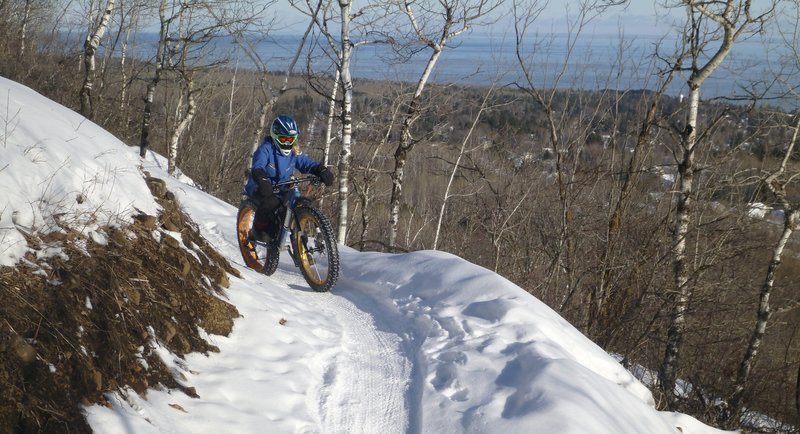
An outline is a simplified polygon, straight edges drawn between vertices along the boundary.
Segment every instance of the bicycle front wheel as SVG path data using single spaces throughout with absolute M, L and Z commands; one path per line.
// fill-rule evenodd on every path
M 257 242 L 250 239 L 250 233 L 255 215 L 255 205 L 251 202 L 245 201 L 240 206 L 237 218 L 237 235 L 239 248 L 246 265 L 255 271 L 270 275 L 276 271 L 280 252 L 278 248 L 271 243 L 267 244 Z
M 339 273 L 339 257 L 338 250 L 330 221 L 318 209 L 304 206 L 295 209 L 298 228 L 292 233 L 292 242 L 297 261 L 304 277 L 311 288 L 318 292 L 328 292 L 335 286 Z

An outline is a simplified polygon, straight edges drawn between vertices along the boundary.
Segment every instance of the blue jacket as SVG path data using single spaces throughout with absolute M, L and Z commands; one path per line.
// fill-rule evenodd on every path
M 249 196 L 253 196 L 258 188 L 258 182 L 252 177 L 252 172 L 259 168 L 263 169 L 266 173 L 268 178 L 273 184 L 288 180 L 293 174 L 295 169 L 303 173 L 308 173 L 313 169 L 321 164 L 302 153 L 297 155 L 293 152 L 286 156 L 282 155 L 274 145 L 270 136 L 267 136 L 262 143 L 254 153 L 252 158 L 251 173 L 245 187 L 245 193 Z

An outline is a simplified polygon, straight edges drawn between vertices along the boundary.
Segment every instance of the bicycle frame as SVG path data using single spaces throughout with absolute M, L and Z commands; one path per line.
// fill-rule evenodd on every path
M 296 267 L 300 266 L 296 257 L 295 252 L 296 247 L 291 242 L 287 243 L 288 238 L 298 225 L 294 220 L 295 215 L 294 210 L 299 202 L 309 201 L 309 199 L 302 197 L 299 186 L 299 184 L 307 182 L 314 184 L 319 184 L 319 178 L 313 177 L 308 177 L 297 179 L 293 178 L 273 185 L 273 191 L 278 194 L 282 191 L 280 187 L 291 185 L 290 189 L 286 191 L 283 204 L 286 209 L 286 213 L 283 220 L 278 239 L 279 241 L 278 246 L 283 246 L 288 244 L 288 252 Z

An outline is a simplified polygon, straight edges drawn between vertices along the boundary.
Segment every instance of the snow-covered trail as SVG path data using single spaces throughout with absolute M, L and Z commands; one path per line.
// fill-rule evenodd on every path
M 89 421 L 98 433 L 217 433 L 223 425 L 225 432 L 248 433 L 518 433 L 535 431 L 573 433 L 674 433 L 699 423 L 689 418 L 654 411 L 650 392 L 611 357 L 579 333 L 561 317 L 515 285 L 489 271 L 444 252 L 418 252 L 402 255 L 358 252 L 340 246 L 342 270 L 339 282 L 332 293 L 313 292 L 285 253 L 275 275 L 266 277 L 243 266 L 236 242 L 234 207 L 163 175 L 182 206 L 194 217 L 204 236 L 241 271 L 242 278 L 233 277 L 225 295 L 242 314 L 229 337 L 207 336 L 221 351 L 212 355 L 190 354 L 183 360 L 161 350 L 177 379 L 198 392 L 198 399 L 174 391 L 150 390 L 145 400 L 129 390 L 112 396 L 113 409 L 94 406 L 87 410 Z M 683 432 L 714 432 L 704 427 Z
M 334 314 L 342 327 L 338 345 L 333 345 L 328 354 L 323 354 L 313 368 L 317 369 L 312 381 L 317 383 L 309 395 L 310 403 L 309 408 L 318 408 L 321 431 L 329 433 L 376 432 L 409 432 L 409 413 L 407 393 L 411 368 L 411 360 L 404 350 L 400 337 L 392 332 L 378 329 L 373 317 L 368 313 L 360 310 L 350 301 L 334 295 L 325 299 L 321 307 Z
M 233 370 L 245 373 L 244 383 L 232 385 L 238 390 L 251 387 L 254 398 L 266 393 L 251 404 L 241 403 L 252 412 L 252 429 L 258 427 L 258 399 L 268 399 L 267 390 L 280 385 L 298 396 L 285 406 L 288 415 L 266 414 L 264 424 L 296 418 L 298 405 L 305 405 L 309 420 L 286 427 L 288 431 L 337 433 L 371 432 L 394 433 L 419 432 L 419 396 L 411 377 L 417 357 L 387 318 L 375 316 L 365 306 L 378 303 L 366 301 L 355 286 L 360 284 L 343 277 L 332 293 L 314 293 L 286 253 L 282 252 L 279 268 L 273 276 L 264 276 L 246 268 L 239 255 L 235 229 L 236 209 L 222 202 L 213 204 L 214 200 L 176 181 L 168 180 L 182 205 L 192 215 L 204 215 L 204 221 L 197 222 L 204 236 L 242 272 L 242 279 L 232 278 L 232 285 L 226 292 L 241 314 L 230 337 L 209 336 L 222 352 L 209 357 L 190 355 L 187 364 L 195 367 L 199 358 L 217 361 L 207 371 L 182 373 L 189 380 L 185 383 L 196 388 L 201 400 L 214 396 L 224 399 L 225 379 Z M 260 326 L 267 330 L 289 331 L 289 335 L 302 334 L 302 339 L 261 334 L 251 330 Z M 249 354 L 253 359 L 232 360 L 227 355 Z M 260 335 L 264 338 L 261 342 L 239 337 Z M 275 372 L 285 372 L 277 378 L 267 378 Z M 290 378 L 292 384 L 285 384 L 281 377 Z M 253 358 L 260 361 L 254 367 Z

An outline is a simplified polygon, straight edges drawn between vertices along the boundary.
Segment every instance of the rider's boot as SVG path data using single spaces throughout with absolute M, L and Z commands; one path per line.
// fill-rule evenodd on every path
M 274 239 L 270 236 L 269 225 L 262 223 L 255 223 L 249 235 L 249 239 L 255 241 L 266 243 L 270 243 Z

